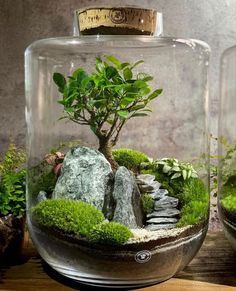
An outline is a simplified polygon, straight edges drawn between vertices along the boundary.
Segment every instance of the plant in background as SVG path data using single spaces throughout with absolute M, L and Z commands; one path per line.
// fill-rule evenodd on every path
M 148 83 L 153 77 L 145 73 L 134 74 L 133 70 L 144 61 L 140 60 L 133 64 L 125 62 L 123 63 L 113 56 L 109 56 L 105 55 L 104 58 L 97 58 L 95 68 L 97 70 L 89 74 L 82 68 L 77 69 L 67 80 L 62 74 L 54 72 L 53 79 L 63 97 L 59 102 L 64 108 L 65 115 L 61 118 L 66 118 L 80 125 L 88 125 L 99 140 L 99 151 L 103 153 L 114 169 L 118 166 L 112 155 L 112 147 L 116 145 L 121 131 L 126 122 L 133 118 L 147 116 L 150 111 L 149 103 L 162 93 L 162 89 L 157 89 L 152 91 Z
M 25 186 L 26 172 L 23 167 L 26 160 L 26 156 L 24 151 L 16 148 L 15 144 L 10 144 L 5 156 L 1 158 L 0 167 L 0 216 L 4 216 L 12 213 L 16 217 L 20 217 L 24 215 L 25 211 Z

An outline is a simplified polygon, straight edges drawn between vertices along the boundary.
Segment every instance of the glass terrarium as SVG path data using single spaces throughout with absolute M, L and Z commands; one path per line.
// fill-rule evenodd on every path
M 117 8 L 91 8 L 77 11 L 75 15 L 76 23 L 74 37 L 55 38 L 37 41 L 26 50 L 26 116 L 28 127 L 28 169 L 27 198 L 28 226 L 34 243 L 43 259 L 59 273 L 83 283 L 98 286 L 124 288 L 146 286 L 166 280 L 184 268 L 194 256 L 203 242 L 208 227 L 209 199 L 209 169 L 208 96 L 207 79 L 209 52 L 209 46 L 200 40 L 161 37 L 162 29 L 162 16 L 154 10 L 128 7 Z
M 219 131 L 219 140 L 218 144 L 220 161 L 219 166 L 219 177 L 218 206 L 220 217 L 225 233 L 235 250 L 236 250 L 236 130 L 235 126 L 236 108 L 236 85 L 235 81 L 236 71 L 236 46 L 225 51 L 222 58 L 221 71 L 221 97 L 220 108 Z

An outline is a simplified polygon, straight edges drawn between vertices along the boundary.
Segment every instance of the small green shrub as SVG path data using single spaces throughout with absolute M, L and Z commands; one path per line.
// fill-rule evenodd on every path
M 143 194 L 141 198 L 141 202 L 144 213 L 148 214 L 153 212 L 154 206 L 155 201 L 154 201 L 153 197 L 149 194 Z
M 124 225 L 117 222 L 109 222 L 105 223 L 102 223 L 94 227 L 94 228 L 90 234 L 90 239 L 95 242 L 98 243 L 109 245 L 119 245 L 123 244 L 128 241 L 128 239 L 132 237 L 133 235 L 131 231 Z
M 223 208 L 227 211 L 234 213 L 236 213 L 236 187 L 233 185 L 231 185 L 227 184 L 222 187 L 222 197 L 220 201 Z
M 177 224 L 178 227 L 182 227 L 187 225 L 191 225 L 199 223 L 200 221 L 207 218 L 208 212 L 209 206 L 208 208 L 208 203 L 207 203 L 204 201 L 193 200 L 185 205 L 183 207 L 181 210 L 180 219 Z
M 209 197 L 207 189 L 202 180 L 194 178 L 188 181 L 183 188 L 182 193 L 175 195 L 180 199 L 180 203 L 182 207 L 180 214 L 180 219 L 177 225 L 180 226 L 184 226 L 193 224 L 198 223 L 202 221 L 207 218 L 209 209 Z
M 224 209 L 232 213 L 235 213 L 236 215 L 236 193 L 232 195 L 229 195 L 226 197 L 222 199 L 221 200 L 221 204 Z
M 192 178 L 196 178 L 198 177 L 197 173 L 194 169 L 192 165 L 189 163 L 184 162 L 180 162 L 176 159 L 166 158 L 162 158 L 164 159 L 158 160 L 154 162 L 157 168 L 157 169 L 161 169 L 163 173 L 171 177 L 170 178 L 170 179 L 174 179 L 181 178 L 184 180 L 186 180 Z
M 25 213 L 25 188 L 26 172 L 24 168 L 24 165 L 26 161 L 26 154 L 22 149 L 18 149 L 14 144 L 10 144 L 5 155 L 0 158 L 0 216 L 4 216 L 10 214 L 12 214 L 17 217 L 22 217 Z
M 55 187 L 57 179 L 56 175 L 53 172 L 53 166 L 46 163 L 48 162 L 44 161 L 43 162 L 34 167 L 30 168 L 28 172 L 28 179 L 29 183 L 28 185 L 29 193 L 31 197 L 36 198 L 40 191 L 44 191 L 50 195 L 53 191 Z
M 140 172 L 141 166 L 142 163 L 146 162 L 150 161 L 149 160 L 148 156 L 141 152 L 132 149 L 120 148 L 121 149 L 116 149 L 112 151 L 113 156 L 115 160 L 118 164 L 119 166 L 123 166 L 134 172 Z
M 40 225 L 62 231 L 62 232 L 69 233 L 78 234 L 82 236 L 87 236 L 95 226 L 105 220 L 104 216 L 101 211 L 97 209 L 93 206 L 81 201 L 72 200 L 64 199 L 52 199 L 50 200 L 46 200 L 41 202 L 36 206 L 32 210 L 32 215 L 34 220 Z

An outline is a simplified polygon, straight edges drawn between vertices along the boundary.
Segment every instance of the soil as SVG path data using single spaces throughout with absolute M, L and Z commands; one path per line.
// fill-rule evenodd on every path
M 8 215 L 3 217 L 0 217 L 0 256 L 13 256 L 17 255 L 20 251 L 22 247 L 24 235 L 25 221 L 25 217 L 21 218 L 17 218 L 15 217 L 11 214 Z
M 37 226 L 39 228 L 47 233 L 65 241 L 72 243 L 74 243 L 79 246 L 87 248 L 91 253 L 91 250 L 95 251 L 108 252 L 132 252 L 136 252 L 144 250 L 148 250 L 153 251 L 156 247 L 175 242 L 185 238 L 193 236 L 197 233 L 201 231 L 202 229 L 207 228 L 207 221 L 205 221 L 200 223 L 179 228 L 175 228 L 166 230 L 166 229 L 154 231 L 148 231 L 144 229 L 136 229 L 132 230 L 134 237 L 132 238 L 126 243 L 122 245 L 104 245 L 92 242 L 73 234 L 64 233 L 61 231 L 44 227 L 38 225 L 34 222 Z

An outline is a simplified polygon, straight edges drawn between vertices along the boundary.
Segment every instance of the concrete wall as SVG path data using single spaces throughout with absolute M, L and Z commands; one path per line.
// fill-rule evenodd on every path
M 24 118 L 24 75 L 23 54 L 26 47 L 35 40 L 48 37 L 57 36 L 63 36 L 71 33 L 72 21 L 72 13 L 74 9 L 86 5 L 96 5 L 101 3 L 116 4 L 122 4 L 128 1 L 123 1 L 69 0 L 65 1 L 43 0 L 0 0 L 0 110 L 0 152 L 4 149 L 10 137 L 20 145 L 25 145 L 25 134 L 26 128 Z M 211 107 L 212 119 L 212 130 L 215 135 L 216 131 L 216 121 L 217 107 L 219 95 L 219 70 L 220 56 L 223 50 L 235 44 L 236 26 L 236 0 L 159 0 L 154 1 L 140 1 L 139 3 L 144 6 L 151 5 L 164 13 L 164 29 L 166 35 L 176 35 L 184 37 L 189 37 L 201 39 L 209 43 L 212 48 L 212 53 L 210 79 Z M 138 4 L 137 0 L 130 0 L 129 4 Z

